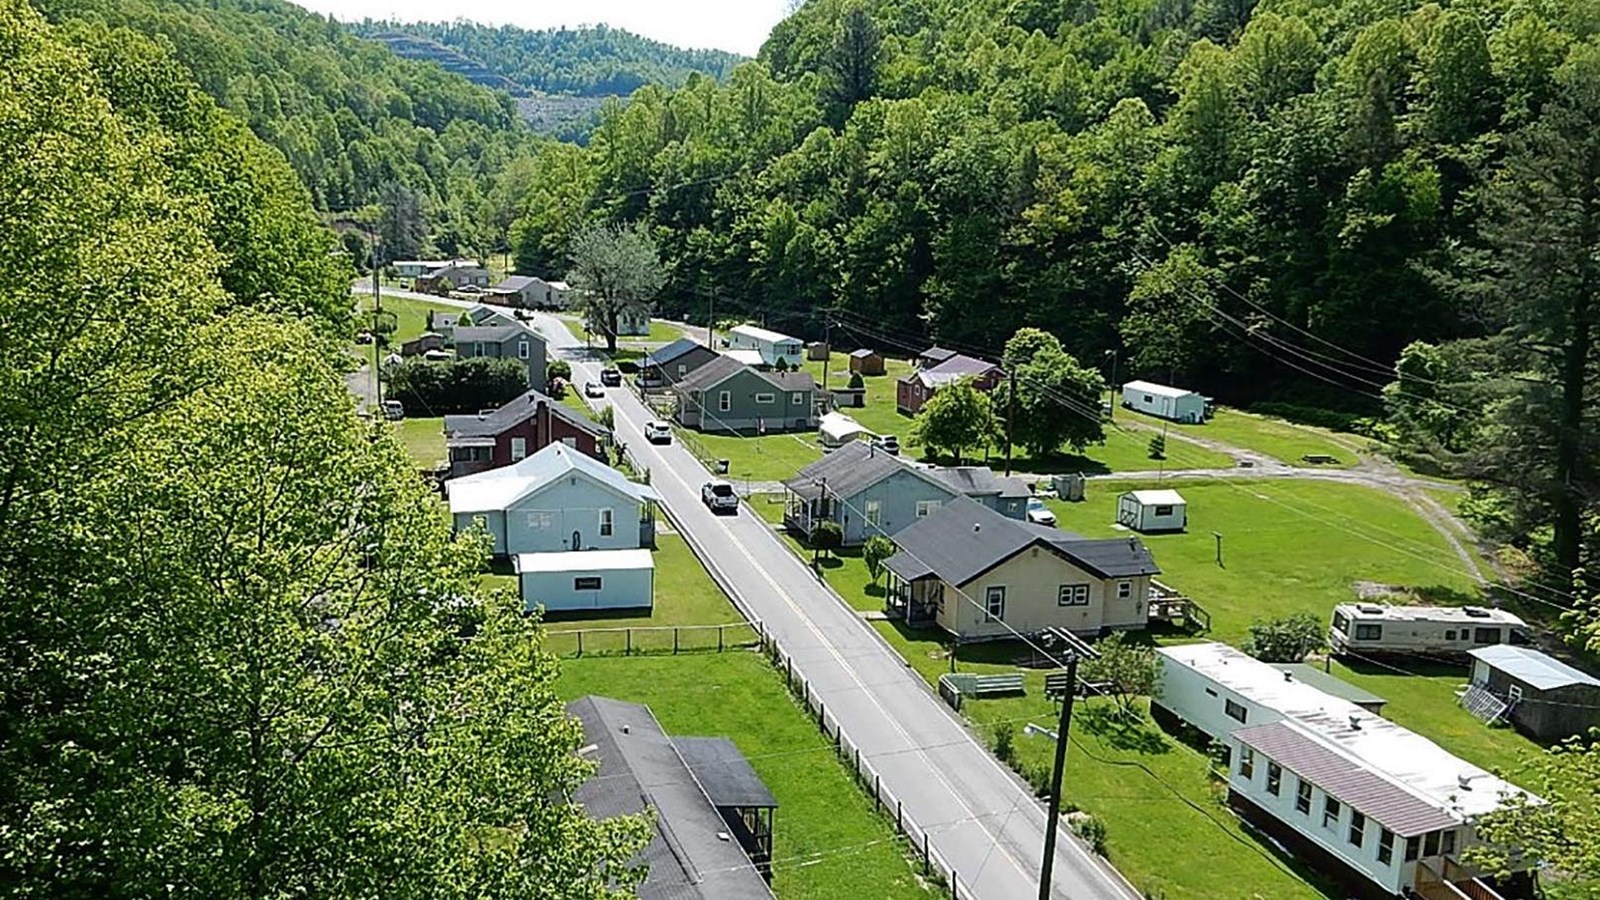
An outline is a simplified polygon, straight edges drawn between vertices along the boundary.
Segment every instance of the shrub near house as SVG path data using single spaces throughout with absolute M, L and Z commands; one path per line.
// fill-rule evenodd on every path
M 432 363 L 413 356 L 387 372 L 388 396 L 433 415 L 477 412 L 483 409 L 499 407 L 527 391 L 525 366 L 516 359 L 482 357 L 457 360 L 446 363 Z

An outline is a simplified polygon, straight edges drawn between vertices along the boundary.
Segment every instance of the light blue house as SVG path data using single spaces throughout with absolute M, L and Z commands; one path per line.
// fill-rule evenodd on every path
M 819 521 L 830 520 L 840 524 L 844 546 L 857 546 L 876 534 L 890 536 L 927 517 L 957 498 L 965 496 L 1008 518 L 1020 520 L 1026 517 L 1026 500 L 1032 494 L 1024 480 L 999 476 L 986 467 L 937 468 L 922 466 L 860 441 L 848 443 L 801 470 L 796 477 L 784 483 L 788 496 L 785 514 L 785 527 L 809 539 Z
M 653 604 L 654 565 L 651 552 L 645 549 L 531 553 L 517 554 L 512 559 L 525 609 L 532 611 L 541 608 L 547 612 L 579 611 L 601 609 L 649 609 Z
M 501 557 L 552 552 L 637 549 L 654 545 L 654 504 L 658 498 L 652 487 L 627 480 L 620 472 L 575 449 L 556 442 L 515 464 L 447 481 L 445 488 L 456 530 L 464 530 L 481 521 L 492 538 L 494 555 Z

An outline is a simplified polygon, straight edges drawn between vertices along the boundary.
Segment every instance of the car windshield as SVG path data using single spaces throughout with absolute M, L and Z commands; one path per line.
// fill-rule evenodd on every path
M 1045 508 L 1045 504 L 1039 498 L 1029 498 L 1027 505 L 1030 510 L 1037 510 Z

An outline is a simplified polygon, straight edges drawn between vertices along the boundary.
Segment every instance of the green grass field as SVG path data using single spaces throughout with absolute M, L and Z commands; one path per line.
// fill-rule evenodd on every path
M 745 753 L 780 805 L 775 816 L 773 889 L 782 900 L 835 900 L 839 898 L 925 898 L 945 895 L 921 883 L 920 872 L 894 835 L 893 823 L 874 812 L 869 796 L 861 791 L 813 722 L 788 693 L 779 675 L 758 652 L 736 652 L 669 657 L 589 658 L 563 661 L 558 688 L 565 699 L 594 694 L 648 704 L 665 730 L 672 735 L 729 737 Z
M 590 628 L 633 627 L 686 625 L 718 625 L 743 621 L 742 617 L 716 584 L 682 538 L 674 534 L 659 534 L 657 538 L 657 549 L 654 554 L 656 587 L 655 602 L 651 612 L 641 615 L 611 615 L 556 619 L 547 623 L 548 629 L 553 632 Z
M 1366 439 L 1349 435 L 1337 437 L 1325 430 L 1227 408 L 1218 408 L 1213 418 L 1200 425 L 1169 423 L 1154 417 L 1119 408 L 1115 413 L 1122 422 L 1132 421 L 1155 428 L 1167 427 L 1170 433 L 1185 434 L 1264 454 L 1291 465 L 1303 465 L 1302 457 L 1307 455 L 1332 456 L 1340 462 L 1327 468 L 1350 467 L 1359 461 L 1347 445 L 1364 443 Z M 1182 468 L 1201 467 L 1191 461 L 1207 450 L 1168 438 L 1168 452 Z
M 756 437 L 705 434 L 679 429 L 680 439 L 693 449 L 698 444 L 697 454 L 703 454 L 711 459 L 726 459 L 731 462 L 727 478 L 736 481 L 782 481 L 793 477 L 800 469 L 821 457 L 822 451 L 813 433 L 772 434 Z
M 410 457 L 421 467 L 431 468 L 446 460 L 447 456 L 442 417 L 426 417 L 412 418 L 408 417 L 394 423 L 396 432 Z
M 663 344 L 678 340 L 684 336 L 682 330 L 659 320 L 651 320 L 649 335 L 623 335 L 618 338 L 620 344 L 637 343 L 658 343 Z M 574 315 L 561 315 L 559 317 L 579 340 L 588 340 L 590 335 L 581 318 Z M 603 336 L 596 334 L 593 339 L 598 343 L 603 344 L 604 340 Z
M 429 312 L 460 313 L 462 309 L 449 305 L 386 294 L 383 297 L 383 310 L 395 313 L 397 325 L 396 331 L 390 338 L 391 344 L 397 349 L 399 344 L 417 337 L 427 330 L 427 316 Z M 357 296 L 358 328 L 362 323 L 361 314 L 372 311 L 372 299 L 370 295 Z M 365 324 L 371 324 L 369 319 Z
M 1188 502 L 1189 530 L 1181 534 L 1141 536 L 1163 571 L 1159 579 L 1196 600 L 1213 615 L 1213 638 L 1231 643 L 1241 642 L 1251 621 L 1305 611 L 1325 620 L 1336 603 L 1354 600 L 1357 580 L 1405 586 L 1444 602 L 1462 602 L 1475 597 L 1473 584 L 1442 537 L 1398 499 L 1364 486 L 1322 481 L 1187 479 L 1163 484 L 1179 490 Z M 1123 490 L 1156 485 L 1119 482 L 1095 482 L 1084 503 L 1049 502 L 1062 528 L 1091 536 L 1127 535 L 1114 526 L 1116 499 Z M 1217 565 L 1215 532 L 1222 535 L 1223 566 Z

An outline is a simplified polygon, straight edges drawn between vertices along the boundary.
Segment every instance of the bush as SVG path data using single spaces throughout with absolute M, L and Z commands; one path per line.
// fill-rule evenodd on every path
M 1298 613 L 1289 616 L 1268 620 L 1258 620 L 1249 625 L 1248 636 L 1241 649 L 1248 654 L 1267 663 L 1299 663 L 1310 653 L 1323 647 L 1325 643 L 1325 627 L 1321 619 L 1311 613 Z
M 1015 767 L 1016 757 L 1014 741 L 1015 728 L 1012 722 L 1001 722 L 995 726 L 994 733 L 993 750 L 995 757 L 1008 766 Z
M 1164 436 L 1156 435 L 1149 440 L 1148 449 L 1148 455 L 1150 459 L 1157 460 L 1165 459 L 1165 448 L 1166 444 Z
M 848 384 L 849 389 L 854 390 L 862 390 L 865 386 L 863 376 L 858 372 L 853 372 L 850 376 Z
M 779 358 L 773 366 L 773 371 L 780 373 L 787 372 L 791 369 L 785 359 Z
M 1372 420 L 1356 413 L 1277 401 L 1265 401 L 1249 405 L 1248 411 L 1262 415 L 1272 416 L 1296 423 L 1338 431 L 1363 434 L 1371 429 Z
M 553 382 L 559 379 L 565 381 L 570 381 L 572 377 L 572 369 L 570 363 L 564 360 L 553 360 L 548 363 L 547 368 L 547 382 Z
M 1107 832 L 1105 824 L 1092 814 L 1085 813 L 1075 816 L 1072 822 L 1072 826 L 1074 833 L 1087 843 L 1094 852 L 1102 857 L 1106 855 L 1106 842 Z
M 1050 762 L 1040 762 L 1025 768 L 1023 776 L 1038 798 L 1048 798 L 1050 790 L 1053 768 Z
M 843 533 L 839 524 L 830 520 L 824 520 L 816 525 L 811 536 L 811 542 L 814 548 L 824 555 L 842 546 Z
M 526 369 L 518 360 L 479 357 L 434 364 L 413 356 L 392 370 L 388 378 L 388 395 L 403 402 L 407 407 L 419 409 L 430 415 L 472 413 L 501 406 L 528 391 Z

